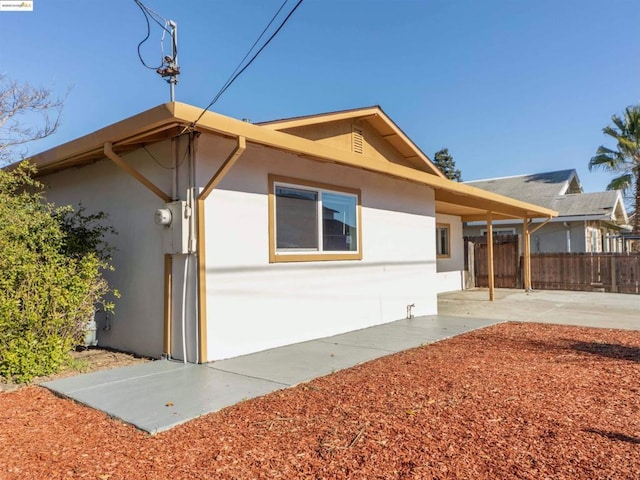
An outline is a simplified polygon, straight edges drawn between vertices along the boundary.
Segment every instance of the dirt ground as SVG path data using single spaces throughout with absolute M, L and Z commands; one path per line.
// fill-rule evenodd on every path
M 28 479 L 267 479 L 513 479 L 640 479 L 640 332 L 537 324 L 505 323 L 379 359 L 210 414 L 152 437 L 101 413 L 56 396 L 37 386 L 0 394 L 0 479 Z

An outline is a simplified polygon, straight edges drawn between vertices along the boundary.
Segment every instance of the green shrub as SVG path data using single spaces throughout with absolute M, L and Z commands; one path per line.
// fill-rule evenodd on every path
M 83 209 L 75 213 L 68 207 L 58 209 L 43 200 L 41 184 L 33 179 L 34 168 L 24 163 L 11 172 L 0 170 L 0 375 L 21 382 L 29 381 L 32 377 L 54 373 L 69 360 L 71 351 L 83 340 L 86 321 L 92 317 L 96 303 L 109 310 L 114 306 L 103 299 L 110 289 L 101 272 L 109 268 L 107 248 L 102 242 L 102 233 L 111 230 L 107 227 L 91 227 L 91 221 L 105 218 L 101 213 L 98 218 L 83 215 Z M 84 234 L 80 226 L 90 231 L 98 229 L 100 238 L 87 234 L 88 243 L 78 239 Z

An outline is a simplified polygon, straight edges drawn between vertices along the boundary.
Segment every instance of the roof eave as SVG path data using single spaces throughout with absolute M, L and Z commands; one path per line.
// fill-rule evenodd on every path
M 229 137 L 244 137 L 248 142 L 290 152 L 310 159 L 340 164 L 431 187 L 435 192 L 435 200 L 442 205 L 453 204 L 465 207 L 470 213 L 489 212 L 508 217 L 555 217 L 558 213 L 546 208 L 509 198 L 412 168 L 382 160 L 357 154 L 279 131 L 273 130 L 208 111 L 201 117 L 196 130 Z M 181 103 L 168 103 L 154 108 L 34 156 L 30 160 L 36 164 L 41 172 L 50 172 L 105 157 L 102 152 L 106 142 L 112 143 L 115 148 L 126 149 L 152 138 L 170 137 L 177 128 L 188 126 L 203 112 L 201 108 Z
M 40 175 L 77 165 L 81 165 L 104 158 L 103 147 L 105 142 L 111 142 L 115 151 L 121 152 L 133 149 L 137 145 L 147 142 L 156 141 L 160 138 L 170 137 L 175 130 L 186 124 L 178 121 L 174 115 L 174 104 L 166 103 L 110 125 L 101 129 L 35 155 L 26 159 L 36 167 Z M 15 167 L 15 163 L 7 168 Z

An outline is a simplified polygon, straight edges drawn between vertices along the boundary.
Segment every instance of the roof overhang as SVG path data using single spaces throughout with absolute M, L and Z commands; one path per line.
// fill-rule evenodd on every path
M 247 142 L 289 152 L 312 160 L 332 163 L 364 170 L 431 187 L 435 191 L 436 212 L 459 216 L 465 221 L 486 219 L 489 211 L 493 219 L 555 217 L 558 213 L 552 210 L 479 189 L 419 170 L 383 160 L 365 156 L 261 126 L 207 111 L 194 129 L 199 132 L 206 132 L 230 138 L 244 137 Z M 103 151 L 105 142 L 110 142 L 114 151 L 119 155 L 146 145 L 174 137 L 189 128 L 202 112 L 201 108 L 176 102 L 161 105 L 34 156 L 29 159 L 37 168 L 40 175 L 52 173 L 63 169 L 86 164 L 105 158 Z

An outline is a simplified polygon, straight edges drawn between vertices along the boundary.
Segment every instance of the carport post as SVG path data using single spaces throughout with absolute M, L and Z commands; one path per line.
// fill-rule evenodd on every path
M 530 241 L 530 235 L 546 225 L 547 223 L 551 221 L 551 217 L 550 217 L 540 224 L 534 227 L 529 224 L 529 219 L 525 219 L 524 228 L 525 233 L 526 231 L 525 252 L 525 263 L 527 266 L 525 279 L 525 290 L 532 291 L 532 281 L 531 264 Z M 532 218 L 530 222 L 533 222 Z M 531 229 L 528 227 L 531 226 Z
M 523 219 L 523 229 L 524 251 L 523 280 L 523 284 L 525 291 L 529 291 L 531 288 L 531 278 L 530 271 L 531 267 L 530 246 L 530 237 L 528 225 L 528 218 L 525 216 Z
M 488 274 L 489 296 L 490 301 L 494 301 L 494 271 L 493 248 L 493 237 L 492 216 L 492 212 L 487 212 L 487 232 L 488 270 Z

